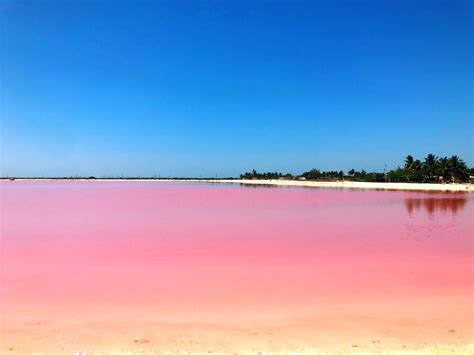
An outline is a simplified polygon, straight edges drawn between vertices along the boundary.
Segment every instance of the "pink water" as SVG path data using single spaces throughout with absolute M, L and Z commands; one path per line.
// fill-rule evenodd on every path
M 224 327 L 288 327 L 295 324 L 301 327 L 310 327 L 338 320 L 333 333 L 350 321 L 352 326 L 363 328 L 370 324 L 372 332 L 382 329 L 401 344 L 408 335 L 396 328 L 425 329 L 412 340 L 431 342 L 440 337 L 445 344 L 451 341 L 466 342 L 472 337 L 473 231 L 474 195 L 466 193 L 441 193 L 290 188 L 245 187 L 232 185 L 162 182 L 50 182 L 2 181 L 1 186 L 1 309 L 4 346 L 10 346 L 21 334 L 28 335 L 30 324 L 51 324 L 59 332 L 69 324 L 88 324 L 96 322 L 156 322 L 174 324 L 211 324 Z

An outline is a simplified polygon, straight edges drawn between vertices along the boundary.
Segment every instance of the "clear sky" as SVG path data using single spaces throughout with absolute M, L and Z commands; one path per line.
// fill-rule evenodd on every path
M 383 170 L 385 163 L 390 168 L 397 167 L 408 153 L 420 158 L 429 153 L 440 155 L 460 155 L 469 165 L 473 166 L 473 2 L 456 0 L 437 1 L 228 1 L 40 1 L 4 0 L 0 2 L 1 118 L 1 175 L 34 176 L 114 175 L 209 176 L 228 176 L 252 169 L 300 173 L 311 168 Z

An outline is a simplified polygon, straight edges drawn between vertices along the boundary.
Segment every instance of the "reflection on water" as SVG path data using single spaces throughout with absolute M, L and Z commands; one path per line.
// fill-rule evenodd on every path
M 250 188 L 279 188 L 284 187 L 286 186 L 272 184 L 268 183 L 261 183 L 253 184 L 243 183 L 239 183 L 240 188 L 241 187 Z
M 429 215 L 433 215 L 436 212 L 440 212 L 444 214 L 448 213 L 448 212 L 454 215 L 464 208 L 467 203 L 467 199 L 464 194 L 459 196 L 453 197 L 438 197 L 416 198 L 406 198 L 404 202 L 406 210 L 411 215 L 414 210 L 419 210 L 424 209 Z

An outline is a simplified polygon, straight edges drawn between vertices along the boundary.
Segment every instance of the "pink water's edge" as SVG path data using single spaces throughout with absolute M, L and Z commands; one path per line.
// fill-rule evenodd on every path
M 142 349 L 151 351 L 188 349 L 192 352 L 228 350 L 238 347 L 249 351 L 313 349 L 336 349 L 421 348 L 425 346 L 472 344 L 473 314 L 473 237 L 474 195 L 467 193 L 434 193 L 420 192 L 254 187 L 167 182 L 50 182 L 4 181 L 0 183 L 1 202 L 0 277 L 1 323 L 0 352 L 111 351 Z

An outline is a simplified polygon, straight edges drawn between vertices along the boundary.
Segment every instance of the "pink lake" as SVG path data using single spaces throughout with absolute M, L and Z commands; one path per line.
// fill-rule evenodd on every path
M 317 350 L 351 352 L 370 350 L 425 349 L 441 346 L 465 346 L 473 341 L 473 237 L 474 195 L 467 193 L 441 193 L 305 188 L 277 188 L 214 184 L 169 182 L 41 181 L 1 181 L 1 237 L 0 282 L 1 318 L 0 353 L 121 352 L 254 352 L 312 352 Z

